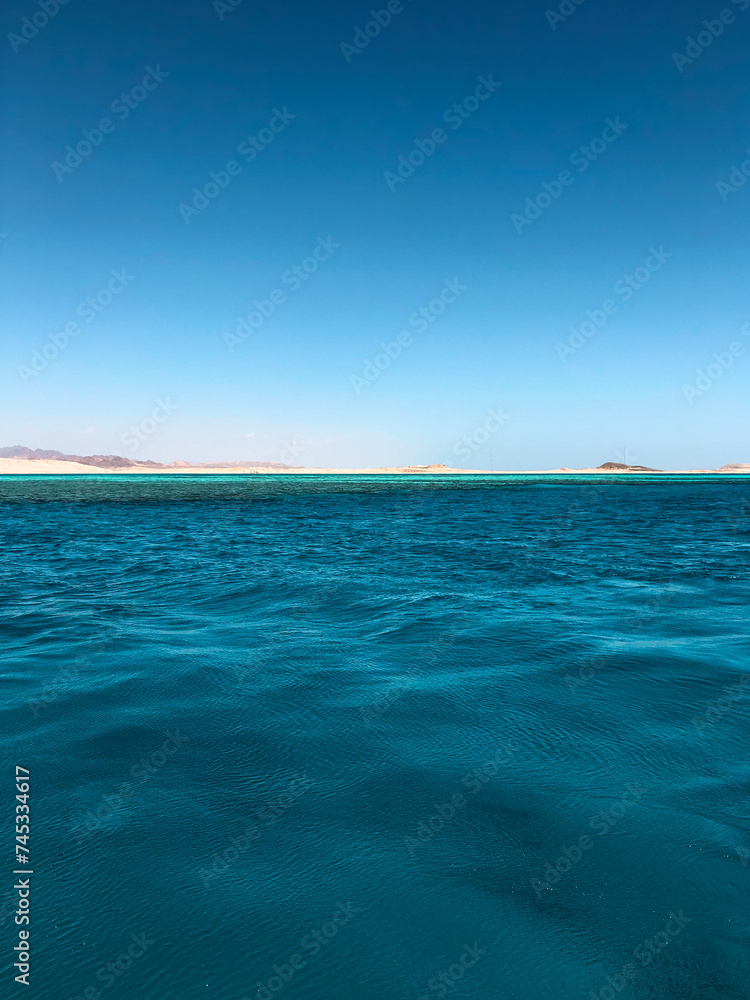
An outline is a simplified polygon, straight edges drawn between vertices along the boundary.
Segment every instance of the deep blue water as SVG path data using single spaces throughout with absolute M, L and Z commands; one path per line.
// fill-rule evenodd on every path
M 5 762 L 1 996 L 135 1000 L 287 1000 L 573 1000 L 621 996 L 626 1000 L 746 1000 L 750 993 L 750 642 L 750 481 L 732 478 L 595 480 L 315 479 L 252 476 L 225 478 L 1 478 L 0 485 L 3 663 L 0 738 Z M 14 763 L 30 768 L 32 793 L 32 989 L 12 982 L 12 771 Z M 134 940 L 136 956 L 107 971 Z

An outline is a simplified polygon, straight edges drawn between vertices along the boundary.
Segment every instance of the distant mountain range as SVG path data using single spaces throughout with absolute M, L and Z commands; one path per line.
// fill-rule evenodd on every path
M 135 461 L 118 455 L 99 455 L 85 456 L 65 454 L 56 450 L 42 449 L 31 449 L 24 446 L 17 445 L 0 449 L 0 458 L 45 459 L 73 462 L 103 468 L 147 467 L 152 468 L 233 468 L 242 467 L 255 468 L 259 467 L 285 469 L 291 467 L 282 463 L 262 462 L 227 462 L 194 464 L 178 461 L 169 464 L 159 463 L 148 460 Z

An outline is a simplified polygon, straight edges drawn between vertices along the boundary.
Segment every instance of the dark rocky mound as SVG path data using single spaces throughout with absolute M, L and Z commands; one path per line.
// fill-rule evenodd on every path
M 600 470 L 607 471 L 632 471 L 655 472 L 660 472 L 664 470 L 653 469 L 649 467 L 629 465 L 613 462 L 608 462 L 598 467 Z

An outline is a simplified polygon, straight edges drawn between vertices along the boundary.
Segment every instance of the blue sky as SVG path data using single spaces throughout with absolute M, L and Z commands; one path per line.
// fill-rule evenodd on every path
M 315 5 L 243 0 L 236 6 L 207 0 L 44 3 L 13 2 L 3 15 L 2 181 L 3 363 L 0 369 L 0 441 L 80 453 L 105 452 L 161 461 L 262 460 L 321 466 L 427 463 L 516 469 L 590 465 L 613 459 L 676 468 L 750 461 L 746 430 L 750 406 L 750 301 L 746 257 L 749 187 L 740 168 L 750 155 L 746 54 L 750 31 L 750 8 L 685 0 L 623 6 L 607 0 L 460 5 L 443 0 Z M 265 309 L 237 339 L 238 316 L 248 320 L 256 301 Z M 490 410 L 506 414 L 497 429 L 483 433 Z M 472 460 L 457 457 L 468 435 Z

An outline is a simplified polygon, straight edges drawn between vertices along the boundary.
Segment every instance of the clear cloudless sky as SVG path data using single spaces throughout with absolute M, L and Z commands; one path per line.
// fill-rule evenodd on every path
M 441 462 L 457 466 L 521 469 L 588 466 L 615 459 L 665 468 L 708 467 L 749 460 L 750 368 L 748 249 L 749 185 L 717 189 L 750 154 L 750 92 L 747 81 L 750 10 L 728 0 L 732 23 L 721 23 L 722 0 L 585 1 L 576 6 L 536 0 L 460 3 L 450 0 L 407 0 L 362 51 L 342 50 L 386 3 L 242 0 L 235 6 L 203 0 L 69 0 L 55 11 L 55 0 L 9 0 L 2 18 L 2 342 L 0 442 L 83 454 L 114 453 L 160 461 L 261 460 L 320 466 L 362 466 Z M 443 114 L 475 93 L 480 76 L 502 84 L 454 129 Z M 181 211 L 211 179 L 233 159 L 242 170 L 195 214 Z M 438 127 L 447 136 L 409 177 L 387 181 L 414 151 Z M 429 323 L 409 322 L 455 280 L 466 288 Z M 226 343 L 256 299 L 272 312 L 246 339 Z M 627 300 L 618 282 L 644 267 L 654 246 L 664 261 Z M 292 277 L 320 240 L 338 245 L 304 280 Z M 105 117 L 114 126 L 78 164 L 75 149 Z M 237 147 L 257 135 L 274 138 L 250 160 Z M 605 321 L 591 336 L 575 336 L 588 312 Z M 403 333 L 410 341 L 392 361 L 380 352 Z M 130 276 L 126 287 L 107 292 L 113 269 Z M 483 429 L 491 410 L 503 414 L 502 426 L 489 435 Z M 628 126 L 600 143 L 608 119 Z M 600 151 L 582 172 L 581 146 Z M 455 451 L 466 436 L 473 442 L 470 459 Z M 104 290 L 93 316 L 84 303 Z M 599 311 L 606 299 L 618 306 L 611 316 Z M 566 168 L 574 182 L 553 184 Z M 539 217 L 517 228 L 524 211 Z M 65 343 L 68 323 L 80 331 Z

